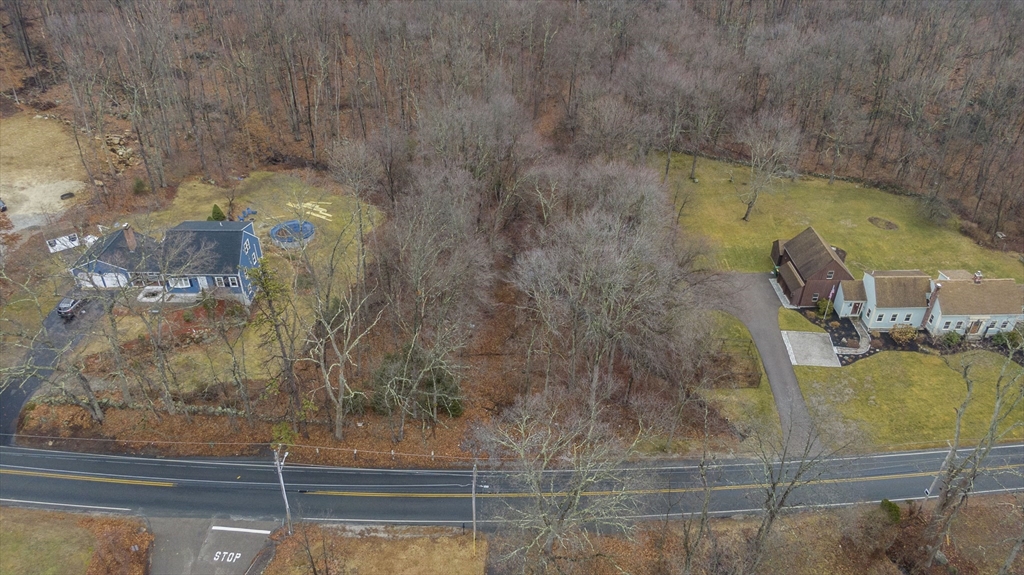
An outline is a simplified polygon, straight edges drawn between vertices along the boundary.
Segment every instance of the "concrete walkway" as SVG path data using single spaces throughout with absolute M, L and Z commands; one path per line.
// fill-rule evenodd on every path
M 773 287 L 768 273 L 729 273 L 724 277 L 721 309 L 738 317 L 750 332 L 759 353 L 771 387 L 783 432 L 786 436 L 788 451 L 795 456 L 804 451 L 813 428 L 813 424 L 796 377 L 778 321 L 778 311 L 782 304 Z

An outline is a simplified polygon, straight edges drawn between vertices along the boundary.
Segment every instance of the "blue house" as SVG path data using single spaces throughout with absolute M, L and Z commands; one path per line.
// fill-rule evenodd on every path
M 160 244 L 152 238 L 135 232 L 130 226 L 124 226 L 95 241 L 71 267 L 70 271 L 78 286 L 85 289 L 116 289 L 128 286 L 140 286 L 161 281 L 159 261 L 160 253 Z
M 255 234 L 252 222 L 214 221 L 186 221 L 167 231 L 162 243 L 165 287 L 169 295 L 189 296 L 210 293 L 216 298 L 235 299 L 247 305 L 251 303 L 256 290 L 249 280 L 246 271 L 255 267 L 263 254 L 260 242 Z

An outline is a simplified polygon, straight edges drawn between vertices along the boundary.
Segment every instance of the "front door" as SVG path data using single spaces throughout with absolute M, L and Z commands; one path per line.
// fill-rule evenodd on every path
M 854 316 L 859 316 L 861 309 L 862 304 L 859 302 L 855 302 L 853 306 L 851 314 Z
M 969 326 L 968 335 L 976 335 L 979 331 L 984 323 L 984 320 L 976 320 Z

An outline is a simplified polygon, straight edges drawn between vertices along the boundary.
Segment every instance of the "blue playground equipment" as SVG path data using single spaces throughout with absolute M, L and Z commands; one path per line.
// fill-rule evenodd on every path
M 315 228 L 311 222 L 300 220 L 289 220 L 273 227 L 270 232 L 270 238 L 273 244 L 278 247 L 284 249 L 296 249 L 304 246 L 312 240 L 315 234 Z

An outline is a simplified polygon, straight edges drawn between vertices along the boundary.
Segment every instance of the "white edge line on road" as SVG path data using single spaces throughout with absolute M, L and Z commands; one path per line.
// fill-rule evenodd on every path
M 316 518 L 302 518 L 305 521 L 344 523 L 381 524 L 427 524 L 431 525 L 446 524 L 466 524 L 471 523 L 471 519 L 461 520 L 427 520 L 391 519 Z M 836 503 L 812 505 L 798 505 L 785 508 L 785 511 L 796 511 L 825 508 L 845 507 L 868 504 L 878 504 L 882 500 L 870 500 L 842 503 Z M 710 516 L 726 516 L 756 514 L 764 510 L 757 508 L 719 511 L 709 511 Z M 1019 492 L 1019 488 L 973 491 L 972 495 Z M 667 514 L 651 514 L 627 516 L 623 519 L 645 519 L 664 518 Z M 920 496 L 897 498 L 897 501 L 920 500 L 928 498 Z M 476 523 L 500 523 L 502 520 L 488 519 L 478 519 Z M 678 517 L 680 513 L 674 512 L 669 517 Z M 687 516 L 694 516 L 698 513 L 686 513 Z
M 210 530 L 219 531 L 223 531 L 236 532 L 258 534 L 268 535 L 272 532 L 268 530 L 251 529 L 247 528 L 241 528 L 222 526 L 212 526 Z
M 0 498 L 0 502 L 21 503 L 27 504 L 44 505 L 64 507 L 81 508 L 105 510 L 118 511 L 131 511 L 131 508 L 108 507 L 100 506 L 78 505 L 74 504 L 58 503 L 24 500 Z

